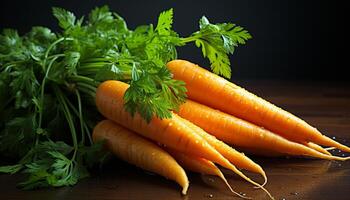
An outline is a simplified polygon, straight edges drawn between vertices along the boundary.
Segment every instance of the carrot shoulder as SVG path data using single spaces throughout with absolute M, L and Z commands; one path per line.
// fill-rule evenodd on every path
M 105 144 L 108 149 L 114 154 L 123 160 L 135 165 L 141 168 L 155 173 L 163 176 L 169 179 L 176 181 L 176 182 L 183 187 L 182 194 L 186 194 L 189 184 L 189 182 L 186 174 L 182 167 L 178 164 L 174 158 L 165 151 L 158 146 L 121 126 L 116 124 L 111 121 L 107 120 L 103 120 L 95 126 L 93 133 L 93 139 L 95 142 L 101 140 L 105 140 Z
M 190 62 L 183 60 L 173 60 L 168 63 L 167 66 L 173 74 L 175 79 L 181 80 L 186 83 L 188 97 L 193 100 L 246 120 L 255 124 L 266 128 L 290 140 L 297 142 L 312 142 L 321 145 L 332 146 L 344 151 L 350 152 L 350 148 L 337 142 L 322 134 L 315 128 L 311 126 L 301 119 L 255 95 L 236 85 Z
M 293 142 L 244 120 L 237 118 L 233 116 L 211 108 L 202 104 L 189 100 L 188 100 L 183 104 L 181 105 L 178 114 L 184 118 L 190 121 L 221 140 L 229 144 L 246 149 L 251 149 L 257 152 L 275 152 L 284 154 L 304 156 L 309 156 L 323 159 L 336 160 L 346 160 L 350 158 L 344 158 L 328 155 L 326 155 L 299 143 Z

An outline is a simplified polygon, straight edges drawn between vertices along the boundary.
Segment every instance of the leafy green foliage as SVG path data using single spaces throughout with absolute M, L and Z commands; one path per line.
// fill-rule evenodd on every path
M 54 7 L 52 8 L 53 14 L 56 18 L 57 18 L 59 22 L 59 26 L 63 29 L 67 29 L 74 26 L 75 24 L 76 18 L 74 14 L 66 10 L 61 8 Z
M 0 155 L 19 160 L 17 164 L 0 167 L 0 172 L 9 173 L 25 172 L 28 178 L 19 185 L 24 189 L 29 189 L 52 186 L 56 187 L 73 185 L 88 175 L 87 168 L 104 160 L 106 153 L 102 151 L 103 142 L 92 144 L 91 131 L 97 121 L 102 119 L 94 105 L 94 99 L 97 85 L 103 81 L 111 79 L 120 80 L 131 84 L 124 96 L 126 110 L 133 115 L 140 114 L 148 123 L 153 117 L 170 118 L 172 114 L 186 99 L 186 90 L 184 82 L 173 79 L 171 73 L 166 67 L 167 62 L 177 58 L 177 47 L 193 42 L 202 49 L 203 56 L 208 58 L 215 73 L 230 77 L 230 65 L 228 54 L 232 54 L 236 47 L 251 37 L 244 29 L 231 23 L 211 24 L 204 16 L 200 21 L 200 30 L 187 37 L 181 37 L 172 29 L 173 13 L 172 9 L 160 13 L 155 28 L 152 24 L 139 26 L 132 30 L 128 28 L 124 19 L 116 13 L 110 11 L 107 6 L 94 8 L 87 17 L 77 17 L 71 12 L 61 8 L 53 8 L 52 12 L 62 30 L 54 33 L 47 27 L 34 27 L 27 33 L 21 36 L 14 29 L 4 29 L 0 35 Z
M 171 110 L 178 109 L 178 106 L 185 101 L 186 95 L 185 93 L 186 91 L 184 82 L 172 79 L 172 75 L 169 70 L 165 66 L 156 72 L 151 74 L 145 75 L 145 72 L 136 72 L 138 68 L 133 68 L 133 79 L 130 86 L 126 92 L 124 98 L 126 104 L 126 110 L 133 115 L 137 112 L 146 119 L 148 123 L 154 115 L 153 113 L 157 113 L 157 117 L 161 119 L 171 117 Z M 142 95 L 144 97 L 141 101 L 137 98 Z
M 165 12 L 160 13 L 158 20 L 158 23 L 156 27 L 156 31 L 161 35 L 169 35 L 171 34 L 171 30 L 173 21 L 173 9 L 169 9 L 168 11 L 163 11 Z
M 251 38 L 251 35 L 245 30 L 241 27 L 231 23 L 211 24 L 207 18 L 204 15 L 199 22 L 200 31 L 196 32 L 189 38 L 185 39 L 185 41 L 194 40 L 197 47 L 201 47 L 202 51 L 204 57 L 208 57 L 211 64 L 211 67 L 214 73 L 222 75 L 227 78 L 231 77 L 230 61 L 227 54 L 232 54 L 237 46 L 240 44 L 245 44 L 245 41 Z

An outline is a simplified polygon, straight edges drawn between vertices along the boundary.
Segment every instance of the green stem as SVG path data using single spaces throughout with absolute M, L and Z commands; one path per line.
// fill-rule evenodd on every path
M 86 123 L 83 120 L 83 128 L 84 128 L 86 133 L 88 136 L 88 138 L 91 145 L 93 142 L 90 134 L 91 134 L 89 129 Z M 72 110 L 75 115 L 80 118 L 80 116 L 79 112 L 75 107 L 70 101 L 66 101 L 68 105 Z
M 65 40 L 74 40 L 71 38 L 67 38 L 61 37 L 63 38 L 60 38 L 52 43 L 48 48 L 45 53 L 43 65 L 43 71 L 45 71 L 45 67 L 48 56 L 53 47 L 59 43 Z
M 70 129 L 72 135 L 72 139 L 74 148 L 74 153 L 71 160 L 73 160 L 75 159 L 78 148 L 78 144 L 77 140 L 76 129 L 75 130 L 73 119 L 67 104 L 69 101 L 68 99 L 65 99 L 65 97 L 62 91 L 56 86 L 54 86 L 55 93 L 60 104 L 63 112 L 65 116 Z
M 75 76 L 70 77 L 71 80 L 76 82 L 79 83 L 85 83 L 91 85 L 95 87 L 98 85 L 98 82 L 91 78 L 84 76 L 77 75 Z
M 101 67 L 105 66 L 106 64 L 110 64 L 110 62 L 98 62 L 96 63 L 82 63 L 79 67 L 78 66 L 79 70 L 86 69 L 91 69 L 91 68 L 95 69 L 99 69 Z
M 49 64 L 41 85 L 40 97 L 39 104 L 40 102 L 39 114 L 38 129 L 41 129 L 42 127 L 42 121 L 44 105 L 44 104 L 45 86 L 47 78 L 53 64 L 60 56 L 57 56 L 52 59 Z M 37 145 L 39 141 L 39 134 L 36 134 L 35 139 L 35 145 Z
M 91 133 L 86 123 L 84 123 L 84 127 L 88 137 L 90 144 L 91 146 L 93 143 L 93 141 L 91 137 Z
M 57 56 L 60 57 L 65 56 L 65 54 L 55 54 L 47 57 L 49 58 L 47 59 L 50 59 Z
M 105 58 L 101 57 L 103 58 L 89 58 L 84 60 L 83 63 L 86 64 L 84 63 L 89 63 L 104 62 L 108 62 L 113 59 Z
M 42 111 L 44 104 L 44 94 L 46 81 L 51 68 L 54 62 L 55 61 L 60 57 L 56 57 L 52 59 L 49 64 L 46 72 L 44 77 L 42 81 L 41 87 L 40 102 L 41 109 L 39 113 L 39 123 L 38 127 L 41 128 L 42 118 Z
M 82 91 L 84 93 L 93 98 L 94 101 L 96 95 L 95 92 L 96 91 L 93 91 L 84 87 L 80 85 L 78 85 L 78 90 Z
M 181 42 L 185 43 L 184 44 L 195 41 L 196 39 L 200 38 L 200 35 L 194 35 L 192 36 L 187 37 L 183 38 L 180 38 Z
M 80 86 L 85 88 L 89 90 L 90 90 L 90 91 L 95 93 L 96 91 L 96 87 L 92 86 L 92 85 L 81 82 L 79 82 L 77 83 L 78 87 Z
M 80 94 L 78 90 L 75 90 L 76 96 L 77 96 L 78 106 L 78 112 L 79 112 L 78 114 L 80 122 L 81 136 L 81 143 L 84 144 L 85 138 L 85 134 L 83 124 L 83 119 L 82 110 L 81 99 Z

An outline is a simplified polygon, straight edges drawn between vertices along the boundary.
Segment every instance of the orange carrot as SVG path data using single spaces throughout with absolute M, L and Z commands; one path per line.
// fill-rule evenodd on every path
M 170 119 L 161 119 L 154 117 L 151 120 L 149 124 L 137 113 L 133 118 L 124 108 L 124 102 L 123 97 L 125 92 L 129 86 L 128 84 L 118 81 L 110 81 L 106 81 L 99 85 L 96 92 L 96 105 L 100 113 L 105 116 L 105 117 L 126 127 L 149 139 L 156 141 L 162 144 L 184 153 L 204 158 L 231 170 L 249 182 L 265 191 L 272 199 L 272 197 L 265 188 L 248 178 L 226 159 L 205 140 L 183 122 L 179 116 L 173 113 Z
M 189 182 L 186 174 L 182 167 L 178 164 L 174 158 L 165 151 L 155 144 L 124 128 L 108 120 L 103 120 L 95 126 L 93 133 L 93 139 L 95 142 L 101 140 L 105 140 L 105 144 L 108 149 L 114 154 L 123 160 L 135 165 L 141 168 L 161 175 L 169 179 L 176 181 L 176 182 L 183 187 L 182 194 L 186 194 L 189 184 Z
M 176 159 L 182 167 L 191 171 L 206 175 L 212 175 L 217 176 L 222 179 L 227 186 L 230 190 L 233 193 L 240 197 L 248 199 L 250 199 L 234 191 L 230 185 L 229 184 L 225 177 L 218 167 L 216 167 L 214 163 L 203 158 L 201 158 L 185 154 L 177 151 L 170 148 L 166 148 L 166 151 Z
M 264 186 L 267 182 L 267 177 L 264 170 L 257 164 L 242 153 L 239 152 L 234 149 L 223 142 L 217 139 L 212 135 L 209 134 L 202 129 L 196 125 L 185 119 L 182 119 L 186 124 L 202 137 L 212 146 L 227 159 L 233 164 L 236 166 L 262 175 L 264 179 L 264 183 L 261 185 Z
M 345 160 L 350 159 L 350 157 L 345 158 L 327 155 L 326 155 L 308 147 L 298 143 L 290 141 L 265 129 L 257 126 L 251 123 L 214 109 L 199 103 L 189 100 L 188 100 L 183 104 L 181 105 L 178 114 L 184 118 L 190 121 L 226 143 L 252 150 L 253 151 L 265 150 L 280 153 L 292 155 L 312 156 L 313 157 L 332 160 Z
M 265 149 L 250 147 L 245 147 L 247 148 L 241 147 L 237 147 L 237 149 L 243 152 L 245 152 L 249 154 L 266 156 L 267 157 L 277 157 L 286 156 L 285 153 L 278 152 Z M 314 143 L 308 142 L 307 144 L 306 142 L 301 144 L 304 145 L 321 153 L 328 155 L 332 155 L 328 150 L 328 148 L 324 148 Z M 332 146 L 331 148 L 333 148 Z
M 321 146 L 317 144 L 310 142 L 308 142 L 303 144 L 306 145 L 308 147 L 320 152 L 321 153 L 328 155 L 333 155 Z
M 292 141 L 299 142 L 312 142 L 320 145 L 336 147 L 337 148 L 344 151 L 350 152 L 350 148 L 337 142 L 322 134 L 315 128 L 311 126 L 304 121 L 288 112 L 262 99 L 240 87 L 192 63 L 184 60 L 175 60 L 169 62 L 167 66 L 173 74 L 175 79 L 184 81 L 188 90 L 187 95 L 191 99 L 214 108 L 219 109 L 227 113 L 249 121 L 259 126 L 265 127 L 271 131 L 280 135 Z

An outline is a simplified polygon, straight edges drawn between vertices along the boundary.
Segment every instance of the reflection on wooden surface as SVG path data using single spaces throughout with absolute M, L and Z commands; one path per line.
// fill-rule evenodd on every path
M 219 178 L 211 176 L 205 176 L 189 173 L 190 187 L 187 196 L 181 196 L 180 192 L 181 188 L 175 183 L 156 175 L 152 175 L 116 159 L 106 166 L 93 172 L 92 177 L 84 180 L 75 186 L 56 189 L 48 189 L 33 191 L 22 191 L 15 188 L 16 183 L 21 180 L 21 175 L 0 175 L 0 199 L 37 200 L 48 200 L 105 199 L 136 200 L 140 199 L 151 200 L 159 199 L 172 200 L 220 200 L 239 199 L 231 194 Z M 259 82 L 246 82 L 241 85 L 263 97 L 301 117 L 311 124 L 315 126 L 323 133 L 328 135 L 345 144 L 350 145 L 350 84 L 343 84 L 276 82 Z M 298 158 L 269 158 L 253 157 L 253 159 L 265 169 L 269 179 L 266 188 L 275 196 L 276 200 L 284 199 L 288 200 L 297 199 L 330 199 L 345 200 L 350 199 L 348 192 L 350 187 L 350 161 L 340 162 Z M 231 186 L 236 190 L 255 199 L 267 199 L 266 194 L 227 170 L 223 170 Z M 262 181 L 259 175 L 246 172 L 253 180 Z M 336 150 L 332 154 L 343 156 L 350 156 Z

